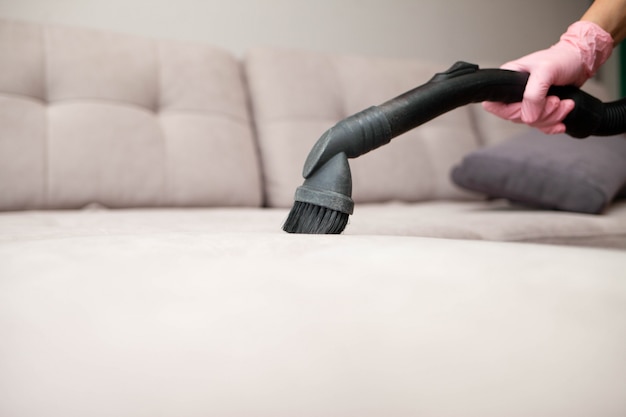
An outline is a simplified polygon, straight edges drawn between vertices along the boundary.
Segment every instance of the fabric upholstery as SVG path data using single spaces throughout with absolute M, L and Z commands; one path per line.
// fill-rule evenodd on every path
M 625 414 L 626 368 L 624 318 L 626 314 L 626 257 L 622 251 L 543 245 L 380 235 L 309 236 L 284 234 L 278 227 L 287 210 L 221 209 L 66 211 L 6 213 L 0 217 L 0 275 L 0 415 L 15 417 L 185 416 L 316 417 L 339 416 L 438 416 L 527 417 L 617 416 Z M 399 212 L 392 207 L 379 207 L 377 214 L 354 213 L 354 224 Z M 411 219 L 428 221 L 428 216 L 417 216 L 426 203 L 406 205 L 417 210 Z
M 530 209 L 501 199 L 490 201 L 433 201 L 416 204 L 395 202 L 374 204 L 357 204 L 343 235 L 380 235 L 401 237 L 459 239 L 507 242 L 548 243 L 563 245 L 626 249 L 626 201 L 617 201 L 601 216 Z M 7 244 L 24 240 L 39 239 L 55 240 L 99 235 L 136 233 L 156 235 L 173 230 L 183 234 L 208 233 L 242 233 L 251 232 L 269 235 L 282 232 L 280 228 L 287 216 L 288 209 L 226 208 L 104 210 L 99 206 L 89 206 L 86 210 L 70 211 L 40 211 L 3 213 L 0 217 L 0 242 Z
M 422 202 L 418 204 L 394 203 L 357 205 L 344 234 L 405 236 L 416 237 L 430 237 L 495 241 L 545 243 L 563 245 L 626 249 L 626 201 L 616 201 L 602 216 L 531 209 L 523 205 L 514 204 L 502 199 L 490 201 L 442 201 Z
M 268 205 L 276 207 L 285 207 L 293 205 L 293 192 L 302 182 L 301 171 L 308 152 L 323 132 L 340 120 L 373 105 L 380 104 L 429 80 L 435 73 L 446 69 L 441 66 L 417 61 L 331 55 L 291 50 L 269 49 L 256 49 L 246 56 L 246 68 L 264 169 Z M 395 139 L 391 143 L 372 152 L 350 161 L 353 183 L 353 199 L 357 202 L 376 202 L 392 200 L 417 201 L 433 199 L 466 198 L 470 197 L 450 182 L 447 172 L 462 156 L 477 147 L 477 139 L 473 131 L 469 110 L 461 107 Z
M 52 25 L 41 25 L 1 20 L 0 25 L 0 195 L 0 209 L 74 208 L 95 202 L 112 207 L 161 206 L 206 206 L 231 205 L 260 206 L 262 197 L 260 170 L 248 109 L 248 102 L 239 61 L 228 52 L 202 44 L 153 40 L 101 31 Z

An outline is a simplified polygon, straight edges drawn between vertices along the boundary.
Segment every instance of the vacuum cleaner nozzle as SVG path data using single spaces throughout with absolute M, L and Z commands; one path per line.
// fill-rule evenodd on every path
M 346 154 L 342 152 L 337 154 L 309 175 L 301 186 L 297 188 L 295 195 L 295 202 L 283 227 L 286 232 L 293 233 L 318 234 L 338 234 L 342 232 L 347 224 L 349 215 L 353 213 L 354 203 L 351 198 L 352 188 L 351 173 Z
M 310 152 L 304 165 L 303 174 L 306 182 L 296 190 L 295 203 L 282 229 L 291 233 L 324 234 L 341 233 L 347 224 L 348 218 L 353 211 L 354 203 L 351 198 L 352 184 L 348 158 L 354 158 L 389 142 L 392 137 L 392 130 L 386 115 L 375 105 L 339 122 L 324 133 L 318 140 Z
M 296 190 L 295 203 L 283 227 L 286 232 L 327 234 L 343 232 L 355 204 L 351 198 L 351 175 L 347 159 L 357 157 L 388 143 L 394 138 L 444 113 L 463 105 L 485 101 L 520 102 L 530 74 L 500 69 L 481 69 L 476 65 L 458 61 L 446 71 L 435 75 L 430 81 L 377 106 L 370 107 L 339 122 L 321 136 L 309 154 L 303 170 L 304 184 Z M 626 99 L 607 104 L 573 86 L 552 86 L 547 94 L 566 99 L 572 99 L 576 104 L 574 109 L 564 120 L 569 135 L 578 138 L 584 138 L 591 135 L 610 136 L 626 131 Z

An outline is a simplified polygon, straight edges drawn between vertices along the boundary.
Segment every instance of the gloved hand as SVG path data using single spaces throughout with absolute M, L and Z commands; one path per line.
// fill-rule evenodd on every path
M 483 107 L 488 111 L 502 118 L 521 123 L 526 123 L 547 133 L 565 133 L 565 125 L 561 122 L 574 107 L 573 100 L 561 100 L 556 96 L 545 97 L 551 85 L 573 85 L 580 87 L 590 78 L 609 57 L 614 45 L 611 35 L 595 23 L 588 21 L 578 21 L 570 26 L 561 37 L 559 42 L 548 49 L 536 52 L 505 64 L 500 68 L 530 73 L 522 102 L 509 104 L 484 102 Z

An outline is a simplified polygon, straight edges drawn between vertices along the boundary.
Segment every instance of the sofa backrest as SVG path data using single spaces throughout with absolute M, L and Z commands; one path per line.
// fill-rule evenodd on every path
M 226 51 L 199 43 L 160 41 L 102 31 L 0 20 L 0 210 L 63 208 L 78 208 L 93 202 L 110 207 L 163 206 L 259 206 L 262 201 L 261 175 L 240 62 Z
M 243 62 L 227 51 L 201 43 L 165 41 L 89 29 L 0 20 L 0 210 L 78 208 L 95 203 L 110 207 L 200 206 L 250 206 L 291 207 L 295 190 L 302 182 L 301 172 L 307 155 L 321 134 L 340 120 L 373 105 L 381 103 L 423 83 L 449 65 L 421 61 L 335 55 L 305 51 L 266 48 L 249 51 Z M 353 179 L 353 198 L 357 203 L 372 202 L 479 198 L 455 186 L 450 179 L 451 168 L 475 148 L 505 140 L 526 127 L 496 118 L 473 104 L 451 111 L 393 140 L 390 144 L 350 162 Z M 596 83 L 590 83 L 591 92 L 606 101 Z

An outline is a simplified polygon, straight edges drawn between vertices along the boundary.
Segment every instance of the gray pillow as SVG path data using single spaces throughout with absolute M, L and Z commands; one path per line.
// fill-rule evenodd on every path
M 497 198 L 505 198 L 513 201 L 543 208 L 595 214 L 603 212 L 626 184 L 626 136 L 592 137 L 582 140 L 572 138 L 566 135 L 546 135 L 535 129 L 529 130 L 503 143 L 483 148 L 469 154 L 452 171 L 452 180 L 459 186 Z

